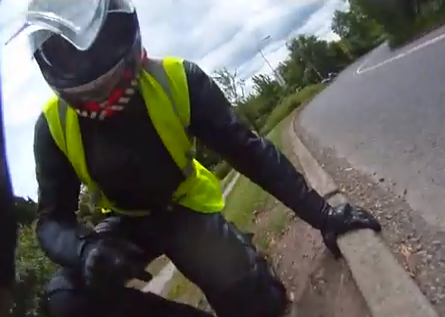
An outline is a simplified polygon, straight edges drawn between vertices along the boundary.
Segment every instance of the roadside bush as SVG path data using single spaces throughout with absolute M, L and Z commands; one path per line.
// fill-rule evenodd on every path
M 36 317 L 46 317 L 40 306 L 40 301 L 44 286 L 56 269 L 56 265 L 47 258 L 39 247 L 35 231 L 35 223 L 30 225 L 22 226 L 20 231 L 16 259 L 16 284 L 14 290 L 14 305 L 12 313 L 12 317 L 21 317 L 25 316 Z
M 308 86 L 304 88 L 300 91 L 284 98 L 282 102 L 275 107 L 260 130 L 261 131 L 261 135 L 265 135 L 271 131 L 276 125 L 286 117 L 295 109 L 302 104 L 308 102 L 326 86 L 320 83 Z

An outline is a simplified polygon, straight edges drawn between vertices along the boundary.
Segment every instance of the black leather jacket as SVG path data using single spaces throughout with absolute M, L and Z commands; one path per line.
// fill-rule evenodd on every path
M 121 207 L 162 210 L 183 177 L 156 133 L 148 115 L 141 96 L 137 96 L 123 112 L 102 122 L 79 117 L 87 163 L 90 174 L 107 196 Z M 234 168 L 273 195 L 313 226 L 319 228 L 325 220 L 322 211 L 326 206 L 326 202 L 316 193 L 310 190 L 301 174 L 297 172 L 285 156 L 269 141 L 258 136 L 239 122 L 231 106 L 217 85 L 196 64 L 185 61 L 189 91 L 191 114 L 190 132 L 207 146 L 225 158 Z M 35 127 L 35 153 L 37 176 L 39 187 L 39 212 L 38 235 L 42 248 L 53 261 L 65 266 L 72 266 L 79 263 L 79 250 L 81 243 L 75 212 L 77 210 L 80 182 L 68 160 L 57 147 L 49 132 L 45 117 L 41 115 Z

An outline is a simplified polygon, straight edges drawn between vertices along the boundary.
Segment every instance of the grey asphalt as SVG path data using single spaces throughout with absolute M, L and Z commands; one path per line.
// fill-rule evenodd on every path
M 300 116 L 300 123 L 304 130 L 319 141 L 321 146 L 331 147 L 335 149 L 339 157 L 345 158 L 355 167 L 392 188 L 396 194 L 404 195 L 411 207 L 420 213 L 430 225 L 445 229 L 445 38 L 403 57 L 358 75 L 356 71 L 365 62 L 363 70 L 383 62 L 445 33 L 445 26 L 403 48 L 391 52 L 385 44 L 352 65 L 338 76 L 336 80 L 307 106 Z

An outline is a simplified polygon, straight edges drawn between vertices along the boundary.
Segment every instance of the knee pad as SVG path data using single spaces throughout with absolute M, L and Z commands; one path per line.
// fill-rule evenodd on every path
M 275 273 L 264 258 L 260 258 L 255 262 L 255 266 L 250 273 L 244 278 L 236 283 L 230 288 L 215 296 L 208 296 L 209 301 L 216 313 L 218 317 L 279 317 L 285 314 L 289 306 L 290 302 L 288 298 L 286 289 Z
M 45 286 L 44 293 L 41 299 L 40 304 L 47 315 L 57 317 L 68 317 L 75 316 L 78 308 L 83 300 L 79 295 L 80 293 L 81 287 L 78 280 L 76 280 L 75 273 L 65 269 L 59 269 Z

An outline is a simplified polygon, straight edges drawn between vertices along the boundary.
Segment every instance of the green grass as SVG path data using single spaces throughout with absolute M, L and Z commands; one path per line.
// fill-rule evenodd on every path
M 274 108 L 268 117 L 260 132 L 263 136 L 268 133 L 280 122 L 285 118 L 296 108 L 302 104 L 309 102 L 312 98 L 325 88 L 326 85 L 321 83 L 308 86 L 302 89 L 302 90 L 287 97 L 279 104 Z
M 178 271 L 176 271 L 173 276 L 167 287 L 168 291 L 166 295 L 165 294 L 166 298 L 191 305 L 196 307 L 200 301 L 204 298 L 204 296 L 200 289 L 192 283 Z
M 154 276 L 155 276 L 169 263 L 169 259 L 165 256 L 160 256 L 149 264 L 148 267 L 147 266 L 149 272 Z
M 220 184 L 222 189 L 224 190 L 236 174 L 236 172 L 233 168 L 227 175 L 224 179 L 221 180 Z
M 263 208 L 268 198 L 269 194 L 260 187 L 252 182 L 247 178 L 243 176 L 240 176 L 233 189 L 226 199 L 226 205 L 223 213 L 228 220 L 233 222 L 241 229 L 247 231 L 253 231 L 252 225 L 254 216 L 254 211 L 259 208 Z M 267 138 L 273 142 L 277 147 L 281 148 L 282 144 L 281 137 L 281 125 L 279 125 L 268 134 Z
M 229 174 L 232 169 L 232 168 L 227 162 L 223 161 L 219 163 L 213 168 L 213 173 L 221 180 L 222 180 Z

